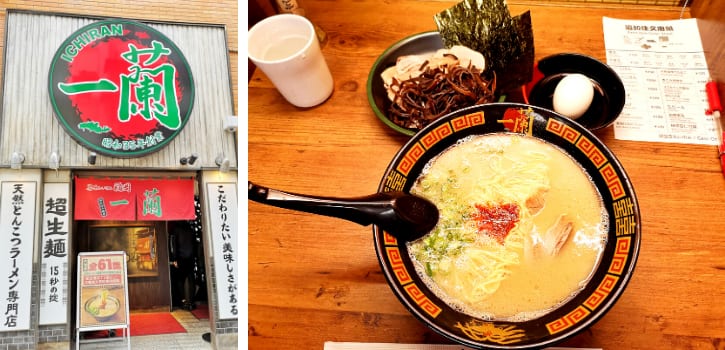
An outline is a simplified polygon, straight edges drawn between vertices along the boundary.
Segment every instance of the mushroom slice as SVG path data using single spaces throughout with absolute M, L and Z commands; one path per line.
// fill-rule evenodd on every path
M 532 234 L 525 237 L 524 239 L 523 254 L 525 261 L 529 262 L 541 258 L 543 249 L 542 246 L 542 239 L 539 234 L 533 232 Z
M 539 188 L 532 196 L 527 199 L 525 203 L 526 207 L 531 215 L 533 216 L 537 214 L 541 211 L 545 205 L 545 201 L 546 201 L 545 197 L 548 190 L 545 188 Z
M 460 65 L 459 59 L 447 49 L 440 49 L 430 58 L 430 62 L 429 66 L 432 68 L 447 67 L 452 67 Z
M 543 243 L 545 251 L 551 256 L 556 256 L 567 241 L 569 236 L 573 230 L 573 223 L 565 214 L 561 214 L 557 219 L 553 226 L 547 231 L 543 238 L 544 242 Z
M 469 65 L 476 68 L 480 71 L 485 71 L 485 58 L 481 53 L 464 46 L 459 45 L 455 45 L 450 48 L 449 52 L 453 54 L 457 57 L 460 62 L 460 65 L 464 67 L 469 67 Z
M 387 92 L 388 98 L 392 101 L 396 100 L 395 99 L 396 90 L 394 84 L 394 80 L 403 81 L 420 76 L 424 71 L 420 69 L 427 64 L 430 54 L 425 55 L 413 55 L 401 56 L 397 58 L 396 65 L 387 68 L 380 74 Z
M 396 92 L 393 86 L 393 82 L 397 75 L 397 70 L 395 66 L 391 66 L 383 71 L 381 74 L 384 83 L 384 87 L 386 88 L 388 98 L 392 101 L 394 101 Z

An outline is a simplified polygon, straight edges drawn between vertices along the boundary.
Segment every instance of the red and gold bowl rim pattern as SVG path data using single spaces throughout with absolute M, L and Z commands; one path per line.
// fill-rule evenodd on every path
M 552 345 L 574 335 L 592 325 L 612 307 L 625 288 L 633 272 L 640 246 L 640 219 L 637 201 L 631 183 L 619 162 L 603 143 L 584 127 L 543 108 L 514 103 L 494 103 L 466 108 L 439 119 L 416 134 L 399 152 L 389 166 L 381 181 L 379 191 L 409 191 L 425 164 L 448 147 L 466 136 L 495 133 L 516 133 L 538 138 L 555 145 L 569 154 L 589 173 L 602 196 L 610 220 L 607 244 L 600 262 L 587 286 L 572 299 L 544 316 L 525 322 L 489 321 L 469 316 L 451 308 L 428 289 L 415 270 L 405 244 L 386 232 L 374 227 L 376 247 L 381 266 L 391 288 L 404 305 L 419 319 L 436 332 L 469 347 L 487 349 L 534 349 Z

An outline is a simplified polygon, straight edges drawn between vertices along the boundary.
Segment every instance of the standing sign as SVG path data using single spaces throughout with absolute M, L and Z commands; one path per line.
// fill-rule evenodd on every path
M 122 252 L 102 252 L 80 253 L 78 257 L 78 298 L 77 307 L 81 310 L 77 310 L 79 328 L 127 325 L 128 319 L 126 261 L 126 254 Z
M 42 241 L 41 246 L 42 252 L 39 321 L 40 325 L 55 324 L 63 324 L 67 322 L 68 288 L 68 264 L 68 230 L 70 226 L 69 209 L 69 197 L 70 187 L 68 183 L 44 183 L 43 213 L 42 228 L 41 227 Z
M 75 140 L 88 149 L 109 156 L 127 158 L 143 156 L 163 148 L 181 131 L 189 119 L 194 99 L 194 85 L 191 71 L 185 57 L 177 46 L 163 34 L 144 24 L 135 21 L 115 19 L 92 23 L 74 32 L 59 48 L 52 60 L 49 75 L 49 95 L 58 121 Z
M 80 332 L 87 331 L 109 329 L 123 329 L 123 337 L 130 349 L 130 341 L 128 337 L 129 323 L 129 313 L 126 265 L 126 254 L 122 251 L 110 251 L 106 252 L 84 252 L 78 254 L 78 273 L 76 309 L 76 344 L 81 343 Z
M 0 247 L 0 307 L 2 311 L 0 319 L 0 331 L 30 330 L 31 298 L 31 290 L 34 242 L 36 198 L 36 182 L 26 182 L 3 181 L 0 187 L 0 226 L 3 232 Z
M 211 233 L 214 255 L 214 268 L 218 299 L 220 319 L 236 319 L 239 311 L 238 307 L 239 299 L 238 293 L 237 248 L 237 210 L 236 183 L 207 183 L 207 192 L 210 214 Z

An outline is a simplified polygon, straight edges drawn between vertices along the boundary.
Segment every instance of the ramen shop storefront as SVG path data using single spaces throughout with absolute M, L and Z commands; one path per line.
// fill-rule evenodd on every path
M 169 264 L 181 259 L 176 251 L 183 250 L 191 251 L 188 257 L 194 270 L 200 270 L 201 276 L 193 276 L 196 283 L 203 275 L 203 253 L 195 241 L 201 235 L 195 235 L 192 226 L 198 217 L 195 208 L 195 178 L 157 178 L 152 180 L 134 177 L 113 178 L 77 177 L 73 180 L 74 186 L 74 218 L 76 222 L 76 251 L 84 252 L 120 251 L 126 253 L 126 272 L 129 282 L 123 287 L 129 296 L 126 303 L 131 311 L 157 309 L 166 310 L 183 306 L 176 300 L 181 297 L 173 294 L 180 292 L 173 289 L 175 269 Z M 188 247 L 173 246 L 179 241 L 176 237 L 185 234 L 191 237 L 182 243 Z M 199 282 L 193 289 L 207 287 Z M 202 298 L 196 297 L 195 302 L 207 302 Z M 88 301 L 82 297 L 78 300 L 84 305 Z M 195 296 L 182 296 L 190 300 Z
M 76 344 L 87 330 L 124 328 L 136 311 L 208 307 L 212 346 L 217 349 L 236 348 L 239 305 L 237 290 L 237 178 L 236 131 L 226 33 L 224 26 L 142 21 L 122 18 L 99 18 L 10 10 L 6 11 L 0 138 L 0 241 L 0 308 L 7 311 L 0 318 L 0 341 L 18 348 L 35 348 L 44 343 Z M 112 265 L 119 270 L 104 275 Z

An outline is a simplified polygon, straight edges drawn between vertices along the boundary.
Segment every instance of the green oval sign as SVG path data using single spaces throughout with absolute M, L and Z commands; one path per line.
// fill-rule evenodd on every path
M 187 61 L 177 46 L 162 33 L 142 23 L 128 20 L 107 20 L 93 23 L 76 31 L 59 47 L 52 61 L 49 74 L 49 94 L 57 119 L 74 139 L 88 149 L 109 156 L 123 158 L 140 157 L 159 150 L 167 145 L 186 125 L 193 107 L 194 95 L 193 77 Z

